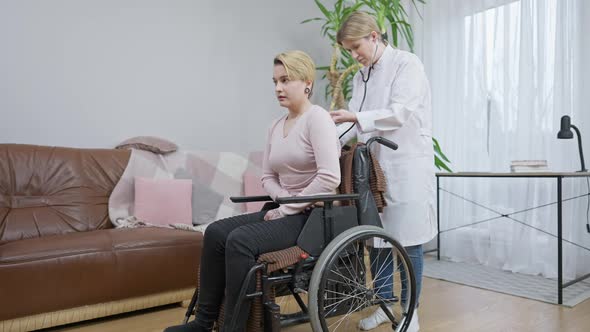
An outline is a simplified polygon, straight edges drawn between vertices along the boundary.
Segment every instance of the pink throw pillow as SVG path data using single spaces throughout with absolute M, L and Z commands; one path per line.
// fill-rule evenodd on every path
M 192 180 L 188 179 L 156 179 L 137 177 L 135 179 L 135 191 L 134 214 L 138 219 L 152 224 L 165 226 L 176 223 L 180 223 L 192 225 Z

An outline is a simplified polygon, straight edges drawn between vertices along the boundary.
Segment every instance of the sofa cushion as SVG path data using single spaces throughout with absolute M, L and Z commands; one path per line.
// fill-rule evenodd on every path
M 11 241 L 52 235 L 111 228 L 108 216 L 107 205 L 109 196 L 117 183 L 127 164 L 130 154 L 129 150 L 63 148 L 29 145 L 11 144 L 0 144 L 0 244 Z
M 92 231 L 94 232 L 82 232 L 65 235 L 55 235 L 10 242 L 0 246 L 0 264 L 19 264 L 72 256 L 90 254 L 94 254 L 100 252 L 106 252 L 112 250 L 112 240 L 109 232 Z
M 2 279 L 0 290 L 3 299 L 9 299 L 10 305 L 0 310 L 0 321 L 43 312 L 47 312 L 141 296 L 190 287 L 196 284 L 202 241 L 202 233 L 159 228 L 142 228 L 140 229 L 112 229 L 41 237 L 6 243 L 0 246 L 0 275 Z

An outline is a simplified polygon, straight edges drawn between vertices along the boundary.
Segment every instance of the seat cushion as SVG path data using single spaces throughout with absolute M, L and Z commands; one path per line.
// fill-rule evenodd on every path
M 83 232 L 64 235 L 56 235 L 10 242 L 0 246 L 0 264 L 21 264 L 79 255 L 89 254 L 93 254 L 110 251 L 112 247 L 112 240 L 109 232 L 95 231 L 90 232 Z
M 158 228 L 141 228 L 139 229 L 112 229 L 48 236 L 11 242 L 0 245 L 0 294 L 2 294 L 2 303 L 10 304 L 0 310 L 0 320 L 10 319 L 38 313 L 46 312 L 152 294 L 194 286 L 196 282 L 202 244 L 202 233 Z

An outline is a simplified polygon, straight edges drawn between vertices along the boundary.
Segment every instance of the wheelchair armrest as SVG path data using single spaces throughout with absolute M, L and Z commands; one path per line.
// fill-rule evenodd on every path
M 268 201 L 272 201 L 272 198 L 269 196 L 237 196 L 233 197 L 230 197 L 230 200 L 234 203 L 240 203 L 255 202 Z
M 366 144 L 369 149 L 371 145 L 374 141 L 375 142 L 379 143 L 393 150 L 397 150 L 398 149 L 398 145 L 395 143 L 383 137 L 379 136 L 376 136 L 369 139 Z
M 274 201 L 279 204 L 298 203 L 308 203 L 320 201 L 325 202 L 329 202 L 345 200 L 358 200 L 359 195 L 355 193 L 356 194 L 341 194 L 325 195 L 303 196 L 279 197 Z

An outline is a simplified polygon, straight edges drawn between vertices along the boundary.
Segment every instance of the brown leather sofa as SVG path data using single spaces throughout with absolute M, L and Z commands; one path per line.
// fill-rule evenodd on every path
M 33 330 L 186 300 L 191 298 L 195 286 L 202 242 L 202 233 L 177 230 L 148 228 L 132 229 L 114 229 L 108 217 L 108 198 L 124 171 L 130 156 L 129 150 L 60 148 L 28 145 L 0 144 L 0 332 Z

